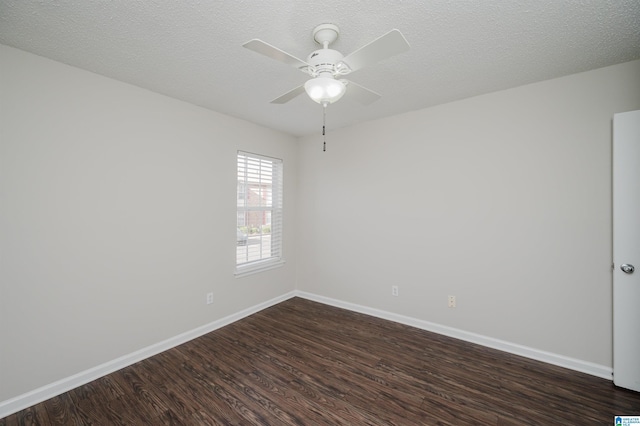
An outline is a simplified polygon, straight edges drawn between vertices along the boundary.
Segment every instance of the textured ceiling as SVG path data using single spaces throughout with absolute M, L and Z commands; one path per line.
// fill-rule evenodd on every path
M 233 116 L 299 136 L 320 132 L 323 108 L 303 95 L 284 105 L 269 104 L 271 100 L 306 81 L 304 73 L 243 48 L 242 43 L 257 37 L 304 60 L 316 47 L 310 32 L 319 23 L 334 23 L 340 27 L 340 37 L 331 47 L 346 55 L 392 29 L 400 29 L 412 47 L 409 51 L 350 74 L 349 79 L 383 95 L 381 99 L 364 107 L 345 97 L 327 108 L 327 128 L 335 128 L 533 82 L 607 66 L 640 58 L 640 0 L 397 0 L 344 1 L 206 0 L 101 1 L 73 0 L 0 0 L 0 43 L 5 44 Z

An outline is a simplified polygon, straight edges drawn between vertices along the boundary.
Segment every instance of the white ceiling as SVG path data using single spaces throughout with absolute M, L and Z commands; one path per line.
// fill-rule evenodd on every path
M 219 0 L 88 1 L 84 0 L 0 0 L 0 43 L 8 45 L 297 136 L 321 132 L 322 108 L 303 94 L 286 105 L 269 104 L 271 100 L 306 81 L 306 74 L 241 47 L 249 39 L 259 38 L 302 59 L 318 47 L 312 40 L 311 30 L 320 23 L 334 23 L 340 27 L 340 37 L 331 47 L 346 55 L 392 29 L 400 29 L 411 46 L 411 50 L 349 75 L 349 79 L 383 95 L 381 99 L 365 107 L 346 97 L 327 108 L 327 129 L 332 129 L 468 97 L 640 58 L 640 0 L 369 0 L 365 1 Z

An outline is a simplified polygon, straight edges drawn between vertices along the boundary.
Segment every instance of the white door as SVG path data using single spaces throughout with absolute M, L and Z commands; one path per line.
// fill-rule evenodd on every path
M 613 334 L 614 348 L 613 355 L 614 383 L 619 386 L 640 392 L 640 111 L 632 111 L 614 115 L 613 144 L 613 290 L 614 329 Z

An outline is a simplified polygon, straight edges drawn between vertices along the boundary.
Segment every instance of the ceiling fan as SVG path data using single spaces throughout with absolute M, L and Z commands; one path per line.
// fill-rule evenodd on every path
M 279 49 L 259 39 L 253 39 L 242 45 L 246 48 L 296 68 L 312 77 L 305 84 L 295 88 L 270 102 L 276 104 L 284 104 L 306 91 L 310 98 L 324 107 L 338 100 L 348 91 L 348 96 L 366 106 L 382 96 L 375 92 L 341 77 L 364 67 L 408 50 L 410 46 L 399 30 L 394 29 L 350 54 L 344 57 L 339 51 L 330 49 L 329 45 L 337 39 L 339 34 L 339 28 L 333 24 L 322 24 L 315 27 L 312 34 L 314 39 L 322 48 L 311 52 L 305 61 Z

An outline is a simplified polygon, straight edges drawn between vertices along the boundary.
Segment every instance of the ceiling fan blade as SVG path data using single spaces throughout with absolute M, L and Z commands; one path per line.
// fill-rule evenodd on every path
M 293 56 L 259 39 L 253 39 L 243 44 L 243 47 L 261 54 L 299 69 L 304 72 L 310 67 L 310 65 L 296 57 Z
M 403 52 L 409 50 L 410 46 L 399 30 L 394 29 L 345 57 L 342 61 L 349 67 L 351 71 L 355 71 L 363 67 L 377 62 Z
M 270 102 L 270 103 L 279 104 L 283 104 L 291 100 L 296 97 L 305 92 L 305 90 L 304 86 L 299 86 L 295 88 L 275 99 Z
M 371 90 L 350 81 L 344 79 L 347 83 L 347 90 L 346 95 L 360 103 L 364 105 L 368 105 L 379 99 L 381 95 Z

